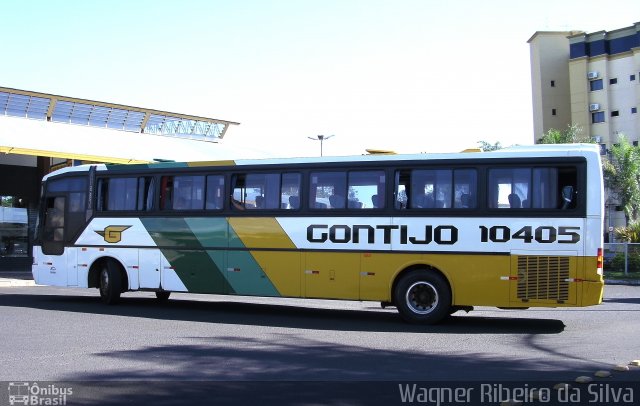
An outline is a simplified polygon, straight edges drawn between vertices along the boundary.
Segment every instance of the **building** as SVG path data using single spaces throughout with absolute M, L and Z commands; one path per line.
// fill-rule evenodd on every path
M 31 263 L 31 243 L 36 222 L 41 179 L 45 174 L 60 167 L 94 162 L 107 163 L 142 163 L 157 160 L 198 161 L 240 158 L 238 151 L 230 152 L 219 145 L 230 126 L 239 124 L 229 121 L 150 109 L 22 90 L 0 87 L 0 270 L 29 270 Z
M 640 137 L 640 120 L 637 111 L 640 99 L 640 22 L 631 26 L 608 32 L 604 31 L 589 33 L 578 31 L 556 32 L 537 31 L 528 41 L 530 45 L 534 123 L 534 138 L 538 139 L 551 128 L 562 130 L 573 124 L 580 125 L 584 135 L 600 143 L 604 155 L 611 144 L 616 143 L 618 134 L 624 134 L 628 140 L 637 144 Z
M 640 101 L 640 22 L 631 26 L 611 31 L 601 31 L 590 33 L 579 31 L 554 32 L 538 31 L 527 41 L 530 45 L 534 128 L 534 141 L 551 129 L 564 130 L 570 125 L 577 125 L 583 129 L 583 136 L 600 144 L 602 154 L 606 155 L 611 145 L 617 142 L 619 135 L 623 134 L 634 145 L 638 145 L 640 138 L 640 119 L 637 111 Z M 626 225 L 623 213 L 615 200 L 608 197 L 605 203 L 605 226 L 609 229 L 608 240 L 613 241 L 612 228 Z

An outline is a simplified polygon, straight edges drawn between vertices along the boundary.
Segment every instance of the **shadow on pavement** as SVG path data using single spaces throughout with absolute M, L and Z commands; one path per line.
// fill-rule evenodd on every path
M 27 294 L 2 294 L 0 298 L 0 306 L 22 307 L 56 311 L 136 317 L 152 319 L 280 327 L 345 331 L 410 332 L 440 334 L 477 334 L 481 333 L 502 334 L 557 334 L 562 332 L 566 326 L 561 320 L 511 317 L 484 317 L 459 315 L 454 315 L 442 323 L 434 326 L 411 325 L 402 322 L 395 309 L 379 310 L 348 310 L 305 307 L 303 300 L 300 307 L 291 305 L 246 303 L 226 301 L 176 300 L 160 303 L 153 298 L 140 298 L 124 297 L 117 306 L 105 306 L 98 297 Z

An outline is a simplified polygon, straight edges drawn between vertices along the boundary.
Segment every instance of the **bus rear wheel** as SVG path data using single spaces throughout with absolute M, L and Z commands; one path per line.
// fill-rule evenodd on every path
M 404 321 L 416 324 L 435 324 L 441 321 L 450 315 L 451 303 L 451 294 L 449 286 L 445 279 L 440 275 L 434 272 L 424 271 L 413 271 L 404 276 L 396 285 L 394 293 L 395 302 L 400 315 Z
M 102 301 L 106 304 L 110 305 L 115 304 L 119 301 L 122 288 L 122 279 L 118 267 L 111 261 L 107 261 L 101 268 L 99 276 L 99 290 Z

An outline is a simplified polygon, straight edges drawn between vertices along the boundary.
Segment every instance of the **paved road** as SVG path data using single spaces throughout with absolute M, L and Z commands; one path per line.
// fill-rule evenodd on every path
M 0 317 L 3 327 L 0 331 L 0 381 L 129 381 L 133 380 L 192 381 L 473 381 L 538 381 L 571 382 L 579 375 L 593 375 L 596 370 L 612 370 L 613 366 L 640 359 L 640 286 L 606 286 L 604 304 L 595 307 L 576 309 L 536 309 L 517 311 L 481 308 L 467 315 L 463 313 L 438 326 L 412 326 L 401 322 L 394 309 L 381 309 L 377 303 L 360 302 L 243 298 L 178 294 L 165 304 L 157 303 L 152 293 L 127 293 L 119 306 L 106 306 L 101 303 L 95 290 L 57 288 L 36 286 L 0 288 Z M 630 372 L 615 372 L 606 382 L 640 380 L 640 369 L 633 367 Z

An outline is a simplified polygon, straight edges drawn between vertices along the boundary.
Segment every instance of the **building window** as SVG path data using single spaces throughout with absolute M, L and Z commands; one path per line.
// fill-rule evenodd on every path
M 619 115 L 619 111 L 617 110 L 611 112 L 611 117 L 618 117 Z
M 556 116 L 556 109 L 554 109 L 556 108 L 552 109 L 552 116 Z
M 634 114 L 638 113 L 637 112 L 637 107 L 632 107 L 631 109 L 631 113 Z
M 631 74 L 630 77 L 630 81 L 635 81 L 636 77 L 635 74 Z
M 605 122 L 605 114 L 603 111 L 599 111 L 597 112 L 593 112 L 592 115 L 592 123 L 600 123 Z
M 617 84 L 617 78 L 613 78 L 611 79 L 610 79 L 609 83 L 611 84 L 609 85 Z
M 14 196 L 0 196 L 0 256 L 5 257 L 28 257 L 28 217 L 27 210 L 24 199 Z
M 550 86 L 553 87 L 555 87 L 555 80 L 551 80 L 550 82 Z
M 633 141 L 632 144 L 635 148 L 636 147 L 638 146 L 638 141 L 636 140 L 637 141 Z
M 603 88 L 603 81 L 602 79 L 598 79 L 596 80 L 590 81 L 590 91 L 595 91 L 604 89 Z

